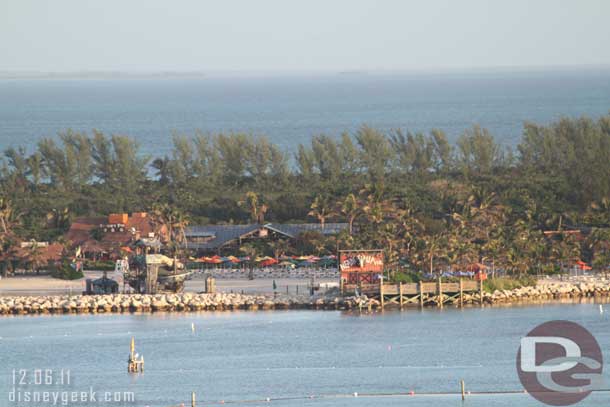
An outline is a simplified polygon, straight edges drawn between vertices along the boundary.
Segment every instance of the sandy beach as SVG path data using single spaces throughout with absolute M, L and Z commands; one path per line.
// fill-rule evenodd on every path
M 20 276 L 0 279 L 0 296 L 54 295 L 71 294 L 80 294 L 85 288 L 85 279 L 90 278 L 94 279 L 102 277 L 102 272 L 96 271 L 86 271 L 85 278 L 71 281 L 60 280 L 47 276 Z M 225 292 L 261 294 L 273 292 L 273 279 L 257 279 L 253 280 L 241 279 L 216 279 L 217 292 Z M 286 278 L 284 279 L 276 279 L 277 292 L 286 293 L 287 287 L 290 294 L 297 294 L 297 288 L 299 294 L 307 293 L 309 280 L 305 279 Z M 185 292 L 202 292 L 205 288 L 205 281 L 201 279 L 194 279 L 186 282 L 185 287 Z M 320 279 L 315 282 L 321 285 L 322 289 L 327 285 L 331 286 L 337 283 L 336 279 Z M 118 281 L 121 292 L 124 286 L 121 274 L 108 273 L 108 277 Z

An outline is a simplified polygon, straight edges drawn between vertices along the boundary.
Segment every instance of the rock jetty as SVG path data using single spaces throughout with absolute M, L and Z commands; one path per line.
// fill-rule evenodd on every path
M 0 297 L 0 315 L 15 314 L 21 315 L 28 314 L 106 313 L 150 312 L 173 311 L 183 312 L 194 311 L 236 310 L 313 309 L 350 309 L 364 306 L 368 308 L 373 308 L 378 305 L 375 301 L 364 297 L 343 297 L 311 299 L 303 296 L 273 296 L 224 293 L 206 294 L 184 293 L 182 294 L 159 294 L 155 295 L 133 294 L 58 296 L 40 296 Z
M 342 297 L 338 295 L 327 295 L 323 297 L 250 295 L 233 293 L 218 293 L 210 294 L 183 293 L 150 295 L 138 294 L 124 294 L 79 296 L 36 296 L 0 297 L 0 315 L 95 313 L 164 312 L 212 311 L 217 310 L 271 310 L 294 309 L 348 310 L 372 310 L 380 308 L 379 300 L 365 296 Z M 557 283 L 484 293 L 484 304 L 506 304 L 516 302 L 594 298 L 610 298 L 610 282 L 597 283 Z M 436 305 L 433 301 L 425 305 Z
M 509 290 L 497 290 L 492 293 L 484 293 L 484 300 L 491 304 L 500 303 L 521 302 L 547 300 L 560 300 L 596 298 L 606 298 L 610 297 L 610 282 L 604 281 L 598 281 L 596 282 L 582 282 L 578 283 L 564 282 L 547 283 L 541 284 Z

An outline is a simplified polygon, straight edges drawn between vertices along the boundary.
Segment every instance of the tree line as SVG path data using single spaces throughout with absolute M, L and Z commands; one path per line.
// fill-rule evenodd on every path
M 264 220 L 277 222 L 348 221 L 352 233 L 340 237 L 341 242 L 320 242 L 317 247 L 374 245 L 388 250 L 388 257 L 398 262 L 402 257 L 434 269 L 435 257 L 440 264 L 502 257 L 514 269 L 529 269 L 549 263 L 549 259 L 579 257 L 593 259 L 596 254 L 607 252 L 603 237 L 596 242 L 563 242 L 573 238 L 560 233 L 549 239 L 542 230 L 564 230 L 570 226 L 584 226 L 600 237 L 610 225 L 610 114 L 595 120 L 588 118 L 564 118 L 548 125 L 525 123 L 522 138 L 515 152 L 498 142 L 489 131 L 478 126 L 466 130 L 453 145 L 441 130 L 425 133 L 397 130 L 387 134 L 365 125 L 353 134 L 314 135 L 308 145 L 300 145 L 292 156 L 265 138 L 240 134 L 216 134 L 174 135 L 172 152 L 159 158 L 141 154 L 136 140 L 126 136 L 66 131 L 53 138 L 42 139 L 33 153 L 21 148 L 6 149 L 0 170 L 1 201 L 10 206 L 10 215 L 0 215 L 0 224 L 12 225 L 1 241 L 10 234 L 23 239 L 52 240 L 61 235 L 76 216 L 152 210 L 155 204 L 164 203 L 185 215 L 191 223 L 241 223 Z M 517 265 L 517 258 L 536 258 L 535 264 Z M 539 242 L 541 247 L 519 247 L 519 242 Z

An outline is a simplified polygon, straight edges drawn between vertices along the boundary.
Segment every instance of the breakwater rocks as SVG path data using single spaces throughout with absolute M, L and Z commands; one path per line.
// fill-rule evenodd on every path
M 491 304 L 500 303 L 521 302 L 547 300 L 559 300 L 595 298 L 606 298 L 610 297 L 610 282 L 604 281 L 599 282 L 587 282 L 575 283 L 565 282 L 547 283 L 539 284 L 534 287 L 525 287 L 508 290 L 497 290 L 492 293 L 484 293 L 484 301 Z
M 365 307 L 371 309 L 379 305 L 378 301 L 365 297 L 329 297 L 313 299 L 302 296 L 279 296 L 251 295 L 227 293 L 204 294 L 184 293 L 182 294 L 160 294 L 154 295 L 132 294 L 99 295 L 83 296 L 46 296 L 0 297 L 0 314 L 3 315 L 93 313 L 159 312 L 164 311 L 185 311 L 240 310 L 308 309 L 348 309 Z
M 124 294 L 79 296 L 38 296 L 0 297 L 0 315 L 96 313 L 162 312 L 175 311 L 182 312 L 224 310 L 268 310 L 299 309 L 341 310 L 375 310 L 381 307 L 380 300 L 363 295 L 359 296 L 342 297 L 338 295 L 327 295 L 322 297 L 253 295 L 228 293 L 200 294 L 192 293 L 147 295 L 141 294 Z M 492 293 L 483 293 L 484 304 L 502 304 L 530 302 L 545 300 L 576 300 L 589 298 L 610 299 L 610 282 L 597 282 L 595 283 L 562 283 L 542 284 L 535 287 L 526 287 L 509 290 L 497 290 Z M 437 298 L 431 298 L 425 305 L 434 306 Z M 464 303 L 476 303 L 475 299 Z

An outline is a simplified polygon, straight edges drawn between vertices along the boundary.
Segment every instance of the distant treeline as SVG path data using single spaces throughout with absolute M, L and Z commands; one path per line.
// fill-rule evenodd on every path
M 542 218 L 538 222 L 541 227 L 559 214 L 573 223 L 590 224 L 608 222 L 588 215 L 610 197 L 610 114 L 597 120 L 586 118 L 560 120 L 547 126 L 528 123 L 524 125 L 522 139 L 515 152 L 504 147 L 485 129 L 476 126 L 464 132 L 453 146 L 441 130 L 433 130 L 427 134 L 396 130 L 388 135 L 366 125 L 353 134 L 312 136 L 311 145 L 300 145 L 293 157 L 265 138 L 243 134 L 197 134 L 192 137 L 179 135 L 173 137 L 173 150 L 168 156 L 148 157 L 138 152 L 138 144 L 130 137 L 117 135 L 107 136 L 98 131 L 88 134 L 68 130 L 54 138 L 46 138 L 40 141 L 35 152 L 29 154 L 22 148 L 10 148 L 5 151 L 0 174 L 1 194 L 23 215 L 17 232 L 24 237 L 41 239 L 57 236 L 74 216 L 148 210 L 156 202 L 166 202 L 187 214 L 192 223 L 248 222 L 250 212 L 239 203 L 247 191 L 254 191 L 268 208 L 266 218 L 271 221 L 314 221 L 308 215 L 315 196 L 323 196 L 337 200 L 368 185 L 383 185 L 385 198 L 405 201 L 414 212 L 431 223 L 446 216 L 450 208 L 465 190 L 484 190 L 495 195 L 518 216 L 526 216 L 533 204 Z

